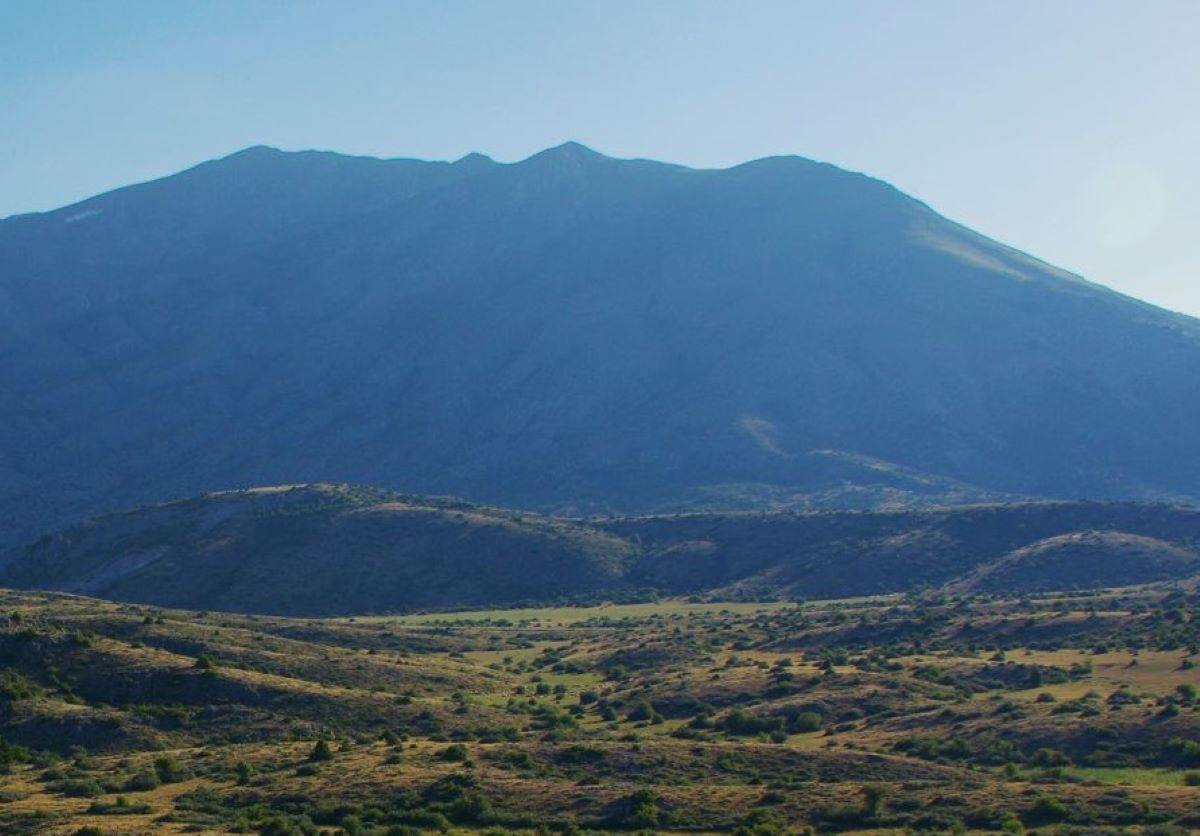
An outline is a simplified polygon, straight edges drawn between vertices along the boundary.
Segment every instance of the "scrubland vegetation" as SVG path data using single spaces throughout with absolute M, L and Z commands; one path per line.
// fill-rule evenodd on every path
M 1200 598 L 1194 591 L 1148 587 L 1010 598 L 929 594 L 766 604 L 687 601 L 374 618 L 298 619 L 167 610 L 43 593 L 4 593 L 0 603 L 0 827 L 11 833 L 235 832 L 371 834 L 428 831 L 891 832 L 1183 833 L 1200 827 L 1200 703 L 1197 696 Z

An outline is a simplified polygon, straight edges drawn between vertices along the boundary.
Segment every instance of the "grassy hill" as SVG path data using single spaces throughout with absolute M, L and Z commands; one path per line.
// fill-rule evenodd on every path
M 705 514 L 580 520 L 478 506 L 455 500 L 406 496 L 372 488 L 321 484 L 272 487 L 221 493 L 99 517 L 37 541 L 9 558 L 0 582 L 13 587 L 52 589 L 125 601 L 198 609 L 316 616 L 648 598 L 658 595 L 698 595 L 719 601 L 846 597 L 937 588 L 1010 593 L 1126 585 L 1181 578 L 1200 570 L 1200 509 L 1131 503 L 1053 502 L 961 506 L 920 511 Z

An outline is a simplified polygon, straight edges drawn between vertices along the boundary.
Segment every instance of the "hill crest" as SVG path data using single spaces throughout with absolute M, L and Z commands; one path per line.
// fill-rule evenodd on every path
M 98 517 L 33 542 L 0 567 L 0 586 L 64 591 L 109 599 L 180 608 L 316 616 L 654 598 L 661 595 L 697 595 L 718 600 L 832 598 L 938 589 L 1012 594 L 1180 580 L 1200 569 L 1200 509 L 1156 505 L 1052 502 L 972 505 L 920 510 L 787 513 L 701 513 L 601 519 L 571 519 L 476 505 L 450 498 L 408 496 L 370 487 L 319 484 L 266 487 L 217 493 Z

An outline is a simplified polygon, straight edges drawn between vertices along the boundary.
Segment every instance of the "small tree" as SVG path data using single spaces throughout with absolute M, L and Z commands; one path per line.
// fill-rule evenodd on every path
M 175 757 L 171 755 L 165 755 L 158 758 L 154 761 L 154 768 L 156 775 L 160 782 L 165 783 L 175 783 L 184 780 L 187 776 L 187 772 Z
M 863 814 L 870 817 L 876 817 L 880 814 L 883 802 L 887 794 L 888 790 L 885 786 L 878 784 L 865 784 L 861 787 L 861 791 L 863 802 Z
M 460 743 L 456 743 L 449 746 L 439 752 L 438 757 L 443 760 L 455 762 L 465 762 L 469 760 L 469 753 L 467 747 Z
M 244 761 L 241 761 L 236 764 L 235 770 L 238 784 L 243 786 L 248 784 L 253 776 L 254 770 L 250 764 Z
M 314 762 L 329 761 L 333 759 L 333 752 L 327 741 L 322 739 L 315 744 L 308 757 L 308 762 Z
M 642 699 L 637 702 L 632 708 L 627 715 L 627 719 L 632 722 L 640 722 L 653 721 L 657 714 L 649 701 Z

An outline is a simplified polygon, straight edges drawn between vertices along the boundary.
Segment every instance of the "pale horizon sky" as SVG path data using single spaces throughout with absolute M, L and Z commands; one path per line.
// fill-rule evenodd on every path
M 475 150 L 509 162 L 572 138 L 612 156 L 652 158 L 702 167 L 721 167 L 772 154 L 800 154 L 884 179 L 962 224 L 1093 280 L 1171 309 L 1200 316 L 1200 53 L 1200 0 L 1115 0 L 846 2 L 591 2 L 448 0 L 444 2 L 283 0 L 180 2 L 149 0 L 4 0 L 0 8 L 0 216 L 55 208 L 122 185 L 159 177 L 251 145 L 326 149 L 355 154 L 453 159 Z

